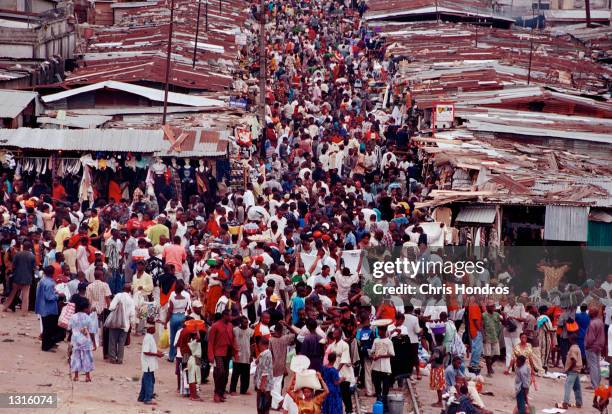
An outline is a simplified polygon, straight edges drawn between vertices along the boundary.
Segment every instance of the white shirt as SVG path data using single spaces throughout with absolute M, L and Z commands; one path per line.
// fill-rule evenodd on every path
M 343 276 L 340 271 L 337 271 L 335 278 L 337 286 L 337 303 L 348 302 L 348 296 L 350 289 L 351 285 L 359 282 L 359 274 L 352 274 L 349 276 Z
M 414 315 L 406 313 L 405 316 L 404 325 L 407 329 L 407 334 L 409 337 L 411 343 L 418 343 L 418 335 L 421 331 L 418 318 Z
M 141 358 L 141 364 L 143 372 L 155 372 L 158 368 L 158 362 L 156 356 L 151 356 L 145 355 L 145 352 L 157 353 L 157 347 L 153 334 L 147 333 L 143 340 Z
M 250 190 L 246 190 L 243 196 L 243 205 L 244 203 L 246 209 L 248 209 L 248 207 L 256 205 L 255 204 L 255 197 L 252 191 Z
M 376 338 L 373 343 L 371 351 L 371 356 L 382 355 L 388 355 L 395 356 L 394 351 L 394 347 L 392 341 L 388 338 L 380 339 L 382 338 Z M 386 373 L 391 373 L 391 360 L 390 356 L 385 358 L 380 358 L 372 362 L 372 370 L 381 372 Z
M 337 369 L 339 369 L 339 375 L 345 378 L 345 380 L 351 383 L 355 382 L 354 372 L 352 366 L 352 361 L 350 355 L 350 351 L 349 346 L 344 340 L 340 340 L 340 341 L 332 343 L 328 346 L 329 351 L 334 352 L 337 356 L 334 366 Z M 339 368 L 341 364 L 344 364 L 340 370 Z
M 115 310 L 117 306 L 121 303 L 123 307 L 123 330 L 128 333 L 132 321 L 135 321 L 136 314 L 135 309 L 135 304 L 130 294 L 126 292 L 121 292 L 115 295 L 109 306 L 109 310 L 111 311 Z

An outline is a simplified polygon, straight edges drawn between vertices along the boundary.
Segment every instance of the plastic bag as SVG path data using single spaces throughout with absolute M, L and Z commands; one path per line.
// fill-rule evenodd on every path
M 169 334 L 168 329 L 164 329 L 159 338 L 158 343 L 158 348 L 161 349 L 165 349 L 169 348 Z
M 75 312 L 75 304 L 71 302 L 69 302 L 63 307 L 58 320 L 58 326 L 64 329 L 67 329 L 71 318 Z

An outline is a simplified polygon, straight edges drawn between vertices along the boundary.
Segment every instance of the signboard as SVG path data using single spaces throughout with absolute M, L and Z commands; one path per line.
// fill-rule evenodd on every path
M 232 108 L 246 110 L 247 108 L 248 103 L 246 99 L 234 97 L 230 97 L 229 103 L 229 107 Z
M 434 122 L 435 128 L 450 128 L 454 121 L 454 104 L 438 104 L 435 106 L 434 117 Z

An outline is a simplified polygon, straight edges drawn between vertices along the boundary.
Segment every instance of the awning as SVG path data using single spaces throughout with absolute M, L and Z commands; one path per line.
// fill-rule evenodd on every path
M 491 224 L 495 221 L 496 215 L 496 208 L 493 206 L 485 206 L 479 207 L 471 206 L 469 207 L 463 207 L 458 214 L 455 221 L 461 223 L 470 223 Z
M 544 240 L 564 241 L 583 242 L 587 242 L 588 212 L 588 207 L 576 206 L 569 206 L 547 205 L 546 210 L 544 236 Z

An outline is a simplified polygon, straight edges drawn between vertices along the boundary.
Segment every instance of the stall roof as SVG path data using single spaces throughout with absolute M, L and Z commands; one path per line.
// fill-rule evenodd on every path
M 143 97 L 153 101 L 160 102 L 164 102 L 164 92 L 163 90 L 117 81 L 109 80 L 49 95 L 42 97 L 43 102 L 50 103 L 84 93 L 102 89 L 118 90 Z M 180 93 L 168 92 L 168 103 L 181 105 L 201 107 L 224 107 L 225 103 L 223 101 L 195 95 L 191 95 Z
M 514 19 L 503 16 L 497 13 L 491 13 L 491 8 L 484 0 L 374 0 L 370 0 L 368 4 L 368 10 L 365 16 L 366 20 L 387 19 L 399 19 L 410 16 L 429 15 L 452 15 L 467 18 L 487 18 L 512 24 Z
M 200 128 L 185 130 L 178 128 L 172 128 L 178 138 L 182 134 L 186 135 L 179 145 L 173 145 L 162 129 L 64 129 L 60 130 L 52 129 L 41 129 L 19 128 L 17 129 L 0 129 L 0 148 L 11 147 L 25 149 L 34 149 L 50 151 L 84 151 L 91 152 L 100 151 L 154 153 L 161 156 L 217 157 L 227 155 L 227 149 L 229 142 L 224 131 L 212 131 L 208 129 Z
M 35 92 L 8 90 L 0 90 L 0 118 L 14 118 L 18 116 L 31 102 L 37 98 L 38 94 Z
M 496 208 L 493 206 L 478 207 L 472 206 L 463 207 L 459 212 L 456 218 L 456 222 L 469 223 L 493 224 L 496 216 Z
M 475 131 L 541 137 L 551 137 L 612 144 L 612 119 L 561 115 L 548 113 L 508 110 L 495 108 L 457 108 L 455 116 L 466 121 L 467 130 Z
M 424 95 L 442 95 L 455 92 L 502 89 L 514 85 L 526 85 L 529 77 L 531 85 L 556 86 L 582 93 L 606 93 L 612 73 L 612 68 L 597 62 L 600 53 L 576 46 L 576 41 L 566 36 L 554 36 L 545 31 L 532 31 L 521 28 L 509 30 L 465 24 L 428 22 L 396 23 L 382 22 L 379 28 L 387 43 L 387 55 L 405 59 L 398 66 L 399 80 L 408 83 L 414 96 Z
M 432 163 L 442 178 L 438 184 L 438 189 L 432 191 L 428 200 L 418 206 L 423 207 L 439 205 L 468 200 L 491 204 L 560 205 L 573 205 L 612 208 L 612 151 L 608 144 L 552 139 L 548 142 L 536 144 L 540 139 L 531 140 L 508 138 L 495 134 L 459 129 L 438 134 L 433 138 L 413 137 L 414 141 L 421 145 L 425 163 Z M 512 132 L 514 128 L 507 127 L 506 133 Z M 458 172 L 470 172 L 470 174 L 455 174 Z M 469 177 L 466 184 L 463 178 Z
M 28 149 L 37 149 L 53 151 L 106 151 L 151 153 L 165 148 L 163 131 L 159 130 L 135 130 L 101 129 L 62 130 L 44 129 L 20 128 L 16 129 L 0 129 L 0 147 L 14 147 Z
M 133 8 L 125 8 L 121 21 L 110 27 L 96 27 L 94 36 L 90 38 L 79 66 L 74 72 L 68 75 L 62 85 L 78 86 L 112 80 L 134 83 L 143 82 L 165 83 L 166 60 L 170 15 L 166 2 L 159 1 Z M 190 0 L 175 0 L 172 52 L 172 68 L 169 81 L 171 85 L 194 90 L 223 91 L 229 89 L 233 81 L 232 73 L 238 69 L 238 51 L 240 46 L 236 44 L 235 35 L 245 31 L 245 21 L 249 14 L 248 3 L 241 0 L 224 0 L 208 7 L 208 27 L 204 27 L 204 5 L 202 4 L 197 56 L 194 67 L 193 58 L 198 2 Z
M 36 118 L 38 124 L 48 124 L 74 128 L 86 129 L 99 127 L 108 121 L 112 120 L 112 116 L 94 115 L 67 115 L 62 119 L 46 116 Z

